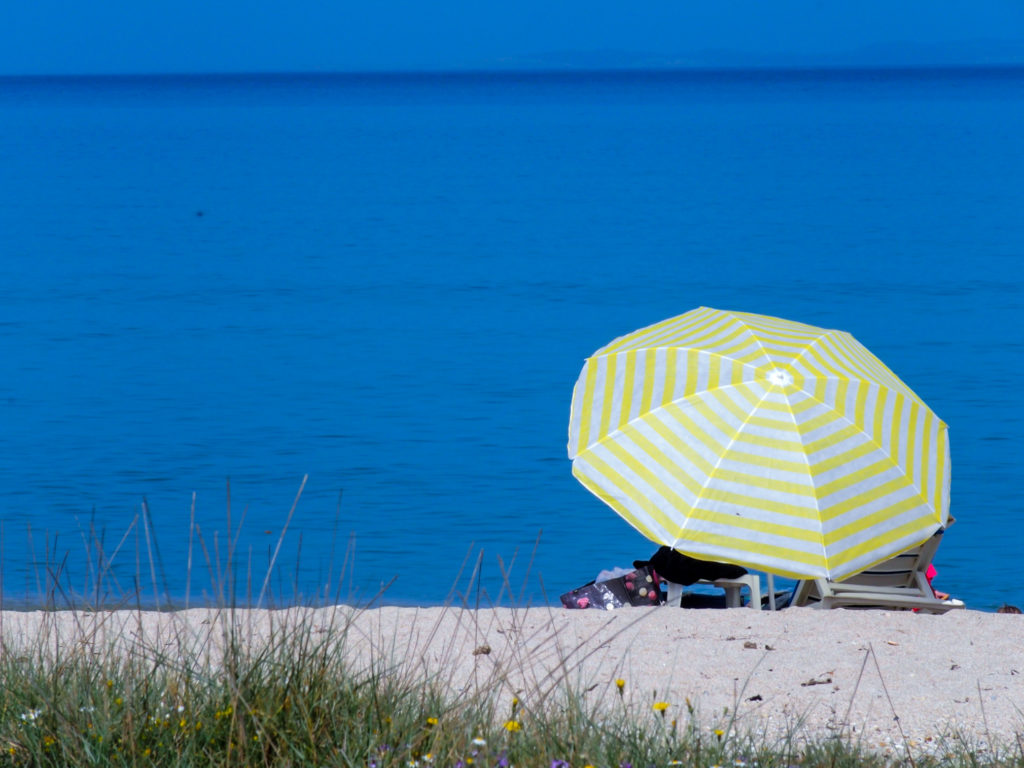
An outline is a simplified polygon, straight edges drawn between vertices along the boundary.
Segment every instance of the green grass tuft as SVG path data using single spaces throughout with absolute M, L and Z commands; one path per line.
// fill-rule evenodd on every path
M 208 635 L 198 637 L 183 630 L 172 639 L 145 637 L 140 618 L 131 642 L 110 645 L 41 643 L 28 653 L 18 647 L 5 647 L 0 664 L 0 766 L 344 766 L 368 768 L 537 766 L 543 768 L 682 766 L 744 768 L 843 767 L 1024 765 L 1020 753 L 983 757 L 966 742 L 956 742 L 943 757 L 921 755 L 901 762 L 834 739 L 809 744 L 793 739 L 776 741 L 727 730 L 702 728 L 692 712 L 632 707 L 622 697 L 589 706 L 585 695 L 566 686 L 540 696 L 530 690 L 513 696 L 495 680 L 481 680 L 472 690 L 454 691 L 446 686 L 444 673 L 425 678 L 388 654 L 353 663 L 349 652 L 364 639 L 350 631 L 355 610 L 339 609 L 333 627 L 311 619 L 315 614 L 301 610 L 274 612 L 270 634 L 256 638 L 247 629 L 248 614 L 212 610 Z M 78 614 L 78 627 L 106 620 L 102 614 Z M 52 613 L 43 620 L 56 621 L 61 613 Z
M 615 683 L 618 695 L 595 701 L 568 672 L 578 669 L 570 651 L 560 652 L 561 684 L 548 678 L 525 690 L 514 690 L 496 665 L 455 689 L 456 650 L 445 648 L 431 664 L 407 656 L 406 638 L 368 638 L 354 629 L 362 609 L 340 605 L 317 612 L 300 607 L 263 613 L 270 629 L 256 628 L 252 612 L 235 606 L 264 604 L 269 578 L 244 580 L 245 600 L 238 600 L 233 545 L 228 546 L 221 564 L 217 537 L 209 547 L 194 524 L 195 550 L 203 552 L 216 607 L 166 615 L 171 630 L 153 631 L 141 609 L 140 584 L 151 581 L 156 605 L 160 605 L 157 568 L 137 566 L 134 593 L 114 592 L 120 608 L 135 605 L 135 612 L 106 612 L 107 585 L 114 579 L 109 568 L 127 535 L 108 556 L 92 536 L 97 552 L 92 588 L 75 592 L 61 580 L 60 565 L 48 564 L 49 584 L 38 638 L 19 636 L 0 611 L 0 766 L 163 766 L 179 768 L 341 766 L 348 768 L 642 768 L 681 765 L 696 768 L 841 768 L 1024 766 L 1024 743 L 982 744 L 961 736 L 897 758 L 867 750 L 853 740 L 799 738 L 799 722 L 785 739 L 741 732 L 727 715 L 721 727 L 703 722 L 691 702 L 635 705 L 623 692 L 626 682 Z M 439 633 L 440 620 L 428 632 Z

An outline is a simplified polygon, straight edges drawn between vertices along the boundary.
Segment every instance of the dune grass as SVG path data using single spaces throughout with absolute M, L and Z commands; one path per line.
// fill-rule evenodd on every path
M 137 598 L 134 610 L 109 611 L 109 606 L 67 603 L 68 587 L 59 583 L 60 567 L 48 567 L 50 600 L 30 634 L 14 615 L 0 613 L 0 766 L 342 766 L 354 768 L 506 768 L 611 768 L 683 765 L 698 768 L 818 768 L 1024 765 L 1024 745 L 1010 743 L 996 750 L 962 739 L 893 757 L 864 749 L 855 740 L 798 738 L 799 722 L 785 738 L 737 731 L 732 721 L 704 722 L 691 702 L 637 702 L 627 695 L 629 680 L 616 680 L 612 695 L 595 701 L 581 685 L 583 661 L 567 653 L 552 664 L 563 673 L 524 689 L 510 685 L 509 670 L 493 664 L 468 678 L 455 675 L 456 651 L 447 647 L 429 666 L 408 653 L 404 637 L 368 638 L 356 621 L 369 606 L 337 605 L 326 598 L 319 610 L 306 606 L 257 613 L 237 605 L 262 603 L 268 578 L 246 580 L 250 600 L 236 600 L 230 546 L 221 564 L 206 556 L 214 603 L 191 611 L 165 612 L 158 631 Z M 156 579 L 150 566 L 140 566 L 135 584 Z M 476 621 L 477 612 L 462 603 L 459 621 Z M 220 551 L 197 538 L 196 551 Z M 526 655 L 514 661 L 525 669 L 532 661 Z M 94 562 L 111 562 L 101 553 Z M 440 623 L 423 630 L 437 633 Z M 98 566 L 96 584 L 105 577 Z
M 703 731 L 690 719 L 681 724 L 656 705 L 636 712 L 621 700 L 604 707 L 587 706 L 584 697 L 565 686 L 538 697 L 527 691 L 521 699 L 542 702 L 526 705 L 496 678 L 481 679 L 467 691 L 448 688 L 444 670 L 425 676 L 390 655 L 372 656 L 362 665 L 351 663 L 350 645 L 360 641 L 350 630 L 351 609 L 346 609 L 325 629 L 321 614 L 283 610 L 267 634 L 254 642 L 244 614 L 214 610 L 199 634 L 183 625 L 156 637 L 139 624 L 118 628 L 119 641 L 102 645 L 103 614 L 79 614 L 73 644 L 55 626 L 45 627 L 38 643 L 5 647 L 0 669 L 0 759 L 14 765 L 63 766 L 151 765 L 156 766 L 545 766 L 774 765 L 817 764 L 882 765 L 881 759 L 831 746 L 767 750 L 748 738 Z
M 1024 765 L 1020 752 L 980 753 L 963 741 L 902 759 L 871 752 L 850 741 L 766 737 L 734 731 L 727 722 L 713 728 L 703 725 L 688 701 L 633 705 L 626 695 L 595 702 L 565 682 L 550 688 L 512 692 L 499 672 L 454 689 L 444 661 L 430 673 L 393 652 L 365 653 L 365 637 L 352 629 L 359 609 L 348 607 L 326 612 L 299 609 L 271 612 L 271 626 L 261 633 L 248 625 L 253 613 L 218 610 L 190 613 L 188 622 L 171 615 L 166 630 L 155 634 L 139 614 L 78 613 L 69 624 L 66 611 L 45 615 L 42 632 L 31 642 L 5 642 L 0 667 L 0 765 L 37 766 L 333 766 L 385 768 L 504 766 L 631 768 L 668 765 L 779 768 L 802 766 L 840 767 Z

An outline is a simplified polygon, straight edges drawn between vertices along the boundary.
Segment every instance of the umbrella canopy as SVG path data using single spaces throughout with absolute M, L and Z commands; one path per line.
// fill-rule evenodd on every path
M 616 339 L 587 358 L 573 392 L 568 449 L 575 477 L 649 539 L 702 559 L 730 562 L 792 578 L 815 577 L 842 579 L 922 542 L 948 521 L 950 475 L 947 428 L 912 390 L 850 334 L 760 315 L 700 308 Z

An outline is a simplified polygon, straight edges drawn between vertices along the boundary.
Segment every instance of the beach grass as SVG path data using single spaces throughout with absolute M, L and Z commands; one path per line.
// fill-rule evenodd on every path
M 148 639 L 142 623 L 109 647 L 83 641 L 69 647 L 47 635 L 32 650 L 5 648 L 0 666 L 0 749 L 7 764 L 40 766 L 95 765 L 214 766 L 563 766 L 734 765 L 882 764 L 867 754 L 837 752 L 834 746 L 769 750 L 723 730 L 703 732 L 683 707 L 657 702 L 639 711 L 618 700 L 603 708 L 586 705 L 584 696 L 567 688 L 510 695 L 500 679 L 482 679 L 469 690 L 451 690 L 443 669 L 426 677 L 392 655 L 364 657 L 358 666 L 351 661 L 350 646 L 359 640 L 349 631 L 348 610 L 337 613 L 339 621 L 326 629 L 301 612 L 280 611 L 262 640 L 253 643 L 245 617 L 214 611 L 202 637 L 185 631 Z
M 298 609 L 270 612 L 270 625 L 254 629 L 249 611 L 211 610 L 197 634 L 194 621 L 156 636 L 140 621 L 116 626 L 116 642 L 101 645 L 102 614 L 79 614 L 76 625 L 93 627 L 82 642 L 66 643 L 54 623 L 30 649 L 5 645 L 0 666 L 0 764 L 34 766 L 342 766 L 382 768 L 536 766 L 540 768 L 683 766 L 835 767 L 1024 765 L 1020 751 L 978 753 L 967 741 L 951 742 L 925 754 L 885 755 L 862 748 L 853 740 L 780 738 L 737 731 L 726 713 L 706 725 L 690 702 L 651 701 L 638 706 L 626 694 L 630 681 L 617 680 L 614 695 L 597 702 L 569 684 L 510 692 L 503 675 L 495 673 L 453 689 L 445 658 L 428 673 L 418 660 L 400 658 L 401 638 L 391 638 L 390 651 L 367 654 L 351 620 L 360 609 L 338 608 L 325 623 L 323 613 Z M 65 611 L 44 616 L 53 622 L 67 619 Z
M 342 605 L 325 598 L 319 609 L 297 604 L 276 611 L 245 608 L 262 603 L 269 578 L 245 579 L 245 600 L 237 599 L 231 550 L 211 547 L 197 534 L 194 550 L 203 552 L 213 603 L 187 611 L 165 611 L 157 631 L 140 597 L 121 599 L 119 612 L 77 598 L 71 606 L 59 566 L 46 567 L 48 602 L 38 607 L 32 634 L 0 610 L 0 766 L 342 766 L 354 768 L 585 768 L 640 768 L 681 765 L 699 768 L 882 768 L 886 766 L 1024 766 L 1024 745 L 1012 737 L 997 747 L 964 736 L 883 754 L 849 734 L 807 740 L 796 720 L 787 736 L 740 730 L 733 710 L 702 714 L 696 702 L 663 700 L 655 692 L 637 692 L 627 677 L 602 682 L 609 695 L 590 696 L 596 686 L 586 673 L 586 658 L 565 647 L 541 666 L 558 674 L 532 677 L 529 637 L 513 666 L 475 664 L 471 675 L 457 671 L 463 651 L 443 639 L 429 660 L 417 655 L 414 644 L 395 629 L 390 636 L 369 636 L 357 620 L 373 605 Z M 479 607 L 454 594 L 445 612 L 458 614 L 457 622 L 479 621 Z M 156 581 L 153 567 L 139 563 L 135 585 Z M 415 630 L 426 635 L 444 633 L 439 619 Z M 491 648 L 482 644 L 471 653 L 486 658 Z M 224 552 L 225 562 L 216 562 L 209 552 Z M 98 566 L 96 584 L 106 578 Z

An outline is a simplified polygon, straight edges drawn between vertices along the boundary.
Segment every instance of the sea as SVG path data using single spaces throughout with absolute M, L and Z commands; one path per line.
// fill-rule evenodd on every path
M 760 313 L 850 332 L 894 370 L 950 426 L 953 525 L 936 555 L 936 586 L 982 611 L 1024 601 L 1022 468 L 1024 344 L 1024 69 L 795 70 L 201 75 L 0 78 L 0 588 L 4 607 L 239 604 L 558 605 L 558 595 L 656 549 L 572 477 L 566 448 L 571 392 L 585 357 L 617 336 L 700 306 Z

